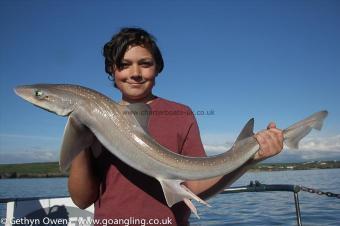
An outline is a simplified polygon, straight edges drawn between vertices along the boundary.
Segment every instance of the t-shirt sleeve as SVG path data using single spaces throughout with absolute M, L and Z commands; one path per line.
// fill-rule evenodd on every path
M 194 115 L 191 115 L 192 119 L 190 119 L 191 122 L 188 129 L 187 134 L 184 140 L 182 148 L 180 154 L 188 156 L 199 157 L 203 157 L 207 156 L 204 149 L 201 139 L 198 125 Z

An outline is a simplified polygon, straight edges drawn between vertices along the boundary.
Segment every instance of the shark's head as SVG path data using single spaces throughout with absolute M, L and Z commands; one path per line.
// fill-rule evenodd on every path
M 63 90 L 61 85 L 43 84 L 38 84 L 34 85 L 29 85 L 17 86 L 14 90 L 16 94 L 25 100 L 43 109 L 51 112 L 61 116 L 66 116 L 70 114 L 74 110 L 77 103 L 75 103 L 74 93 L 68 91 L 64 89 Z

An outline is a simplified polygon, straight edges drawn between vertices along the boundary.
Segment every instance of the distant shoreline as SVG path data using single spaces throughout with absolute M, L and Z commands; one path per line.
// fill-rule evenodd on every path
M 36 178 L 67 177 L 68 175 L 69 174 L 60 172 L 58 162 L 46 162 L 42 163 L 33 163 L 11 164 L 0 164 L 0 179 L 21 178 Z
M 58 162 L 46 162 L 44 163 L 34 163 L 12 164 L 0 164 L 0 179 L 21 178 L 47 178 L 64 177 L 68 177 L 68 173 L 64 173 L 60 172 Z M 325 169 L 340 168 L 340 160 L 336 160 L 332 161 L 317 161 L 297 163 L 261 163 L 254 166 L 249 170 L 253 172 L 260 171 L 275 171 L 298 170 Z

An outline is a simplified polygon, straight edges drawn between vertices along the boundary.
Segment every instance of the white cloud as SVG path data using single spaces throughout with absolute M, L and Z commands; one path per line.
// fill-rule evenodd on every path
M 3 138 L 0 144 L 0 164 L 11 163 L 36 162 L 43 162 L 58 161 L 59 155 L 60 138 L 50 137 L 8 134 L 0 134 L 0 138 Z M 301 141 L 299 150 L 284 150 L 281 154 L 276 157 L 282 158 L 286 156 L 286 159 L 297 159 L 308 160 L 320 158 L 323 159 L 339 159 L 340 153 L 340 134 L 326 137 L 310 136 L 306 137 Z M 225 134 L 204 134 L 202 137 L 205 149 L 208 155 L 215 155 L 226 151 L 233 145 L 236 136 Z M 10 139 L 3 139 L 5 138 L 13 138 L 16 142 L 20 144 L 20 147 L 7 148 L 8 144 L 3 142 Z M 20 142 L 20 138 L 25 145 L 23 147 Z M 37 142 L 38 139 L 42 142 Z
M 299 150 L 285 150 L 284 152 L 294 153 L 304 159 L 308 159 L 313 158 L 322 157 L 326 155 L 329 157 L 334 156 L 339 156 L 340 152 L 340 135 L 333 135 L 335 136 L 321 137 L 312 136 L 304 138 L 301 142 L 300 141 Z M 215 141 L 218 143 L 215 145 L 210 143 L 213 139 L 211 134 L 207 138 L 202 137 L 202 139 L 204 143 L 204 147 L 208 155 L 213 155 L 221 153 L 227 151 L 232 145 L 234 141 L 231 139 L 222 141 L 222 139 L 227 136 L 221 135 L 217 135 Z M 209 141 L 206 144 L 204 141 Z
M 201 135 L 202 142 L 206 145 L 210 145 L 214 146 L 219 145 L 225 145 L 223 144 L 231 145 L 233 144 L 236 138 L 236 136 L 232 134 L 222 133 L 206 133 Z
M 24 163 L 39 162 L 53 162 L 58 161 L 59 157 L 59 153 L 56 151 L 24 151 L 22 152 L 0 152 L 0 164 Z
M 7 134 L 1 133 L 0 135 L 0 139 L 7 139 L 9 138 L 13 139 L 11 138 L 18 139 L 25 139 L 42 140 L 60 140 L 60 137 L 44 136 L 38 136 L 22 134 Z
M 232 145 L 227 145 L 227 144 L 225 145 L 204 145 L 204 148 L 207 154 L 209 155 L 213 155 L 221 153 L 227 151 L 231 146 Z
M 340 152 L 340 135 L 334 135 L 336 136 L 324 137 L 307 137 L 303 140 L 301 141 L 300 145 L 300 149 L 303 150 L 308 150 L 327 151 L 335 151 Z

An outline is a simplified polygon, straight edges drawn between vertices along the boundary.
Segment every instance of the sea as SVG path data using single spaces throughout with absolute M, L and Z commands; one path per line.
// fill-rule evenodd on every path
M 238 225 L 242 226 L 249 225 L 297 225 L 297 223 L 293 192 L 284 192 L 277 191 L 273 192 L 250 192 L 226 194 L 220 194 L 208 200 L 211 207 L 208 207 L 195 203 L 199 212 L 200 220 L 193 215 L 190 218 L 191 225 Z M 288 184 L 299 185 L 324 191 L 340 194 L 340 169 L 323 169 L 321 170 L 301 170 L 262 172 L 248 172 L 232 185 L 232 187 L 248 185 L 252 181 L 258 181 L 263 184 Z M 0 179 L 0 199 L 9 198 L 40 197 L 68 196 L 67 183 L 67 178 L 41 178 L 39 179 Z M 340 226 L 340 199 L 303 191 L 298 192 L 301 212 L 302 225 L 320 226 L 329 225 Z M 0 210 L 0 217 L 5 219 L 6 206 L 1 203 Z

